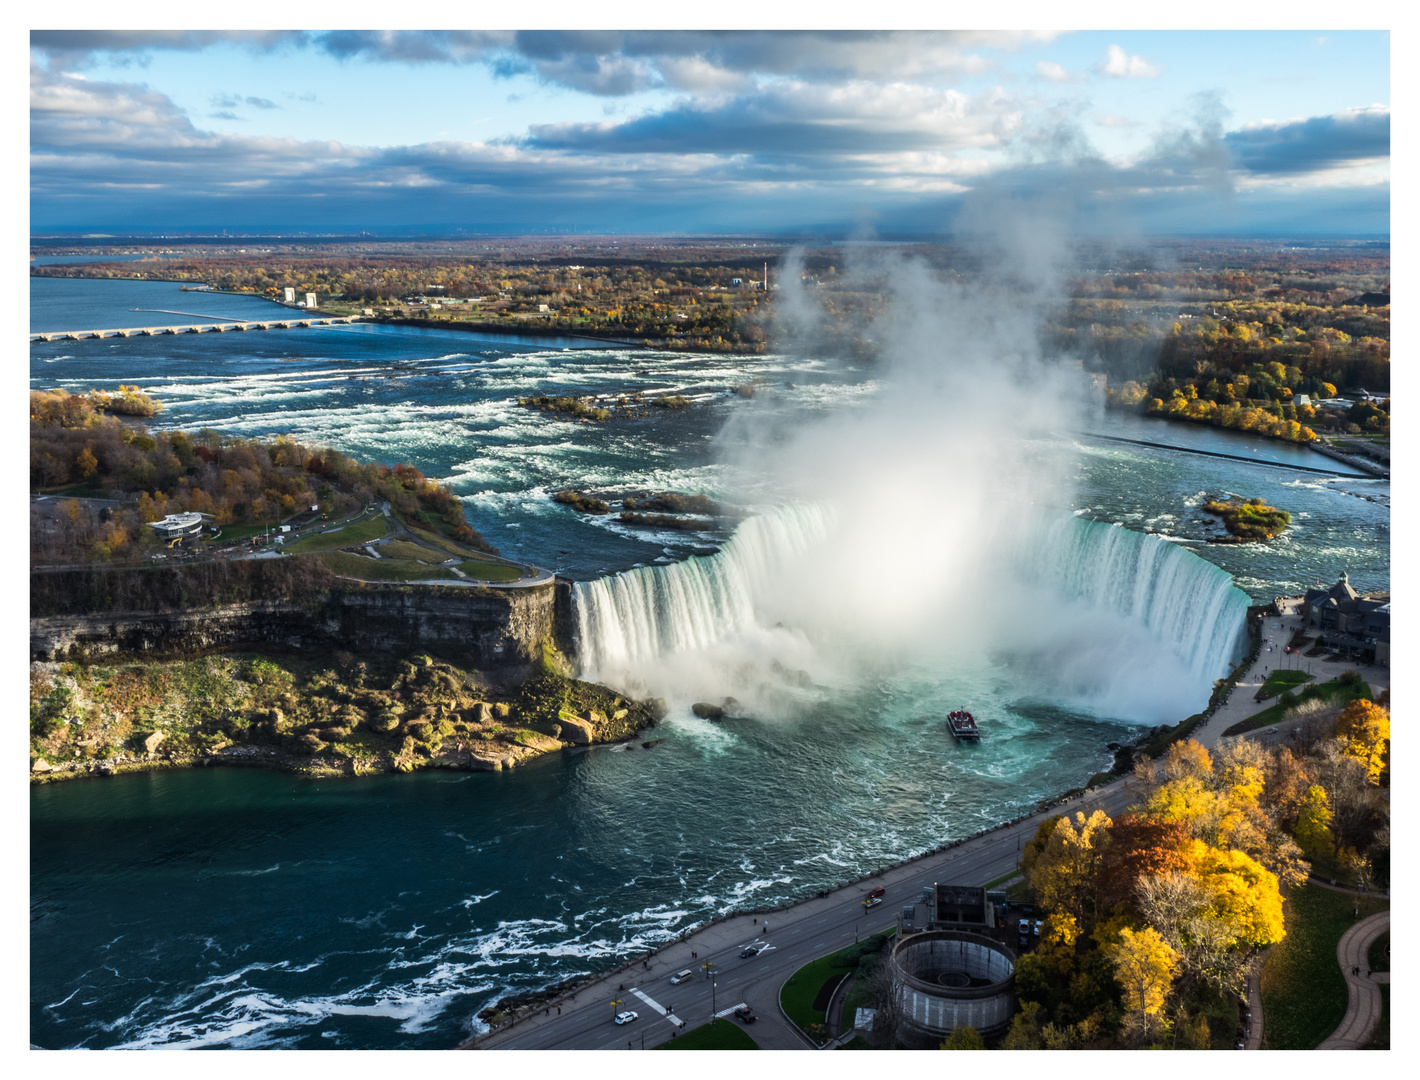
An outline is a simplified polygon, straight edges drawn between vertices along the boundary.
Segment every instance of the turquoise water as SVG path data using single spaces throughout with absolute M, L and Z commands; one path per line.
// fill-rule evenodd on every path
M 1001 598 L 1020 607 L 1020 631 L 1002 640 L 974 629 L 988 609 L 972 604 L 942 638 L 901 657 L 834 666 L 830 643 L 797 637 L 750 607 L 739 632 L 767 635 L 780 657 L 802 655 L 809 682 L 766 694 L 754 718 L 712 725 L 678 702 L 652 750 L 611 747 L 553 757 L 508 774 L 402 776 L 315 782 L 255 771 L 216 770 L 45 786 L 31 790 L 31 1040 L 43 1046 L 445 1047 L 477 1029 L 476 1011 L 505 994 L 603 968 L 726 910 L 788 900 L 999 821 L 1108 765 L 1104 744 L 1194 711 L 1211 675 L 1194 665 L 1209 610 L 1189 606 L 1200 589 L 1236 605 L 1206 559 L 1257 600 L 1347 571 L 1362 589 L 1389 584 L 1389 485 L 1062 436 L 1041 451 L 1067 463 L 1069 513 L 1093 522 L 1067 564 L 1050 564 L 1062 542 L 1037 550 L 1034 566 L 1059 587 L 1044 619 L 1038 594 Z M 720 549 L 724 534 L 649 533 L 578 515 L 547 498 L 566 484 L 610 494 L 636 486 L 702 492 L 764 511 L 775 493 L 742 488 L 724 462 L 724 430 L 746 403 L 726 393 L 683 415 L 596 426 L 553 420 L 517 407 L 519 394 L 646 388 L 724 387 L 764 378 L 784 415 L 816 416 L 875 395 L 874 374 L 809 358 L 699 356 L 394 328 L 344 327 L 273 334 L 51 343 L 31 347 L 31 385 L 79 390 L 137 382 L 167 403 L 162 424 L 266 436 L 285 431 L 368 458 L 410 461 L 453 484 L 478 529 L 504 550 L 585 582 Z M 1295 525 L 1274 545 L 1208 545 L 1201 501 L 1221 494 L 1259 495 L 1293 512 Z M 31 296 L 63 315 L 135 304 L 96 282 L 64 300 L 38 280 Z M 944 738 L 941 713 L 969 702 L 988 734 L 978 747 Z M 1142 564 L 1170 568 L 1172 584 L 1156 598 L 1114 587 Z M 1218 433 L 1161 425 L 1169 440 L 1216 449 Z M 1129 679 L 1109 679 L 1114 646 L 1135 649 Z M 1154 536 L 1108 543 L 1111 523 Z M 725 637 L 715 662 L 739 662 Z

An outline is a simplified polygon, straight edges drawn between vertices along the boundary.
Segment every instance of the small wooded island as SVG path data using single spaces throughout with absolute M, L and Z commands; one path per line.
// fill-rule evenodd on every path
M 1237 543 L 1272 540 L 1290 524 L 1290 513 L 1268 505 L 1260 497 L 1244 501 L 1240 499 L 1207 502 L 1202 508 L 1203 512 L 1220 518 L 1229 535 L 1224 537 L 1210 537 L 1208 542 L 1221 543 Z

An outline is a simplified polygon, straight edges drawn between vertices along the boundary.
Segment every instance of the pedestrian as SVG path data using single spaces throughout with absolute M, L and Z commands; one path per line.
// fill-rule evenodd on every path
M 557 1009 L 557 1013 L 560 1017 L 562 1011 L 560 1006 L 558 1006 Z
M 632 1049 L 632 1044 L 629 1040 L 627 1046 L 629 1051 Z

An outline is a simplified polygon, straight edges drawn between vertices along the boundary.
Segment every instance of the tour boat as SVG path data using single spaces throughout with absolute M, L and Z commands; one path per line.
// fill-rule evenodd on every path
M 968 741 L 973 742 L 979 740 L 980 733 L 975 720 L 970 712 L 963 710 L 950 712 L 948 717 L 951 734 L 959 741 Z

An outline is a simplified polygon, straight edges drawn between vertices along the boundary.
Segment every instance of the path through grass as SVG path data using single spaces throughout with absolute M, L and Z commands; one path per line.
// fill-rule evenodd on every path
M 1342 706 L 1361 697 L 1371 701 L 1372 694 L 1369 685 L 1363 681 L 1349 686 L 1333 680 L 1328 682 L 1307 687 L 1296 695 L 1297 701 L 1290 704 L 1279 703 L 1229 727 L 1222 734 L 1226 737 L 1236 736 L 1280 721 L 1296 704 L 1316 698 L 1324 699 L 1334 706 Z
M 409 561 L 386 559 L 374 559 L 345 552 L 332 551 L 321 554 L 321 559 L 332 571 L 339 575 L 369 581 L 412 581 L 453 579 L 455 575 L 447 568 Z
M 387 522 L 381 514 L 371 518 L 355 522 L 331 533 L 308 536 L 285 546 L 285 550 L 294 553 L 324 551 L 359 545 L 383 537 L 387 530 Z
M 1346 984 L 1337 960 L 1336 949 L 1343 933 L 1357 921 L 1353 914 L 1356 897 L 1307 884 L 1294 890 L 1285 903 L 1286 937 L 1270 950 L 1262 970 L 1261 991 L 1264 1021 L 1263 1049 L 1313 1050 L 1341 1024 L 1348 1000 Z M 1390 906 L 1385 899 L 1362 897 L 1359 901 L 1360 918 Z

